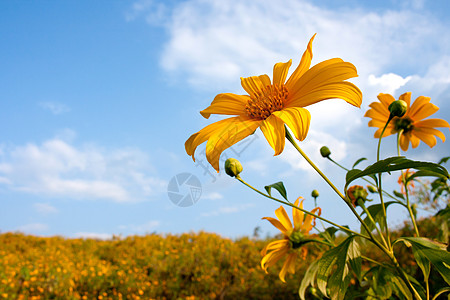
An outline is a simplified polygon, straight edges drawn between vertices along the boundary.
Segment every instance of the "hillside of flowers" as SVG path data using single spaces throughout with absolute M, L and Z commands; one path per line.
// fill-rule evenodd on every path
M 311 260 L 316 259 L 323 250 L 318 247 L 308 247 L 308 259 L 296 267 L 300 269 L 296 276 L 288 276 L 285 284 L 277 278 L 282 264 L 277 264 L 271 268 L 268 275 L 260 267 L 261 251 L 270 239 L 242 238 L 231 240 L 212 233 L 200 232 L 177 235 L 150 234 L 145 236 L 116 237 L 111 240 L 77 239 L 70 239 L 59 237 L 39 237 L 14 233 L 4 233 L 0 235 L 0 299 L 298 299 L 298 285 Z M 440 240 L 446 237 L 439 225 L 438 219 L 434 217 L 420 221 L 424 234 L 431 235 Z M 403 251 L 402 264 L 408 266 L 410 272 L 420 274 L 410 249 L 404 247 L 398 251 Z M 375 253 L 373 247 L 368 247 L 362 250 L 368 256 L 375 257 L 383 255 Z M 402 235 L 411 230 L 408 225 L 392 234 Z M 364 287 L 358 286 L 355 279 L 349 291 L 361 291 Z M 442 285 L 442 279 L 438 277 L 431 280 L 432 287 Z M 310 299 L 314 299 L 314 288 L 309 288 L 308 293 Z

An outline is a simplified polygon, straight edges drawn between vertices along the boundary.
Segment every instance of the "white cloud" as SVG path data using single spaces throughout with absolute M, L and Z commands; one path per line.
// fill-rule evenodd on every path
M 31 224 L 26 224 L 18 227 L 17 230 L 21 232 L 28 233 L 35 233 L 42 232 L 48 230 L 48 225 L 40 223 L 29 223 Z
M 330 164 L 321 156 L 319 149 L 323 146 L 328 146 L 332 153 L 333 159 L 336 161 L 342 161 L 347 155 L 348 147 L 346 142 L 337 138 L 332 135 L 322 131 L 310 130 L 307 139 L 301 145 L 302 150 L 307 154 L 310 159 L 314 162 L 322 169 L 326 168 L 326 166 Z M 298 151 L 289 144 L 286 144 L 286 148 L 280 156 L 280 158 L 291 166 L 295 170 L 301 170 L 313 173 L 315 172 L 306 160 L 302 158 Z
M 57 213 L 59 212 L 57 208 L 47 203 L 35 203 L 33 206 L 38 213 L 45 214 L 50 214 Z
M 403 86 L 409 81 L 411 80 L 412 76 L 408 76 L 405 78 L 393 73 L 390 73 L 386 74 L 381 75 L 383 76 L 377 77 L 372 74 L 369 75 L 368 80 L 368 84 L 371 86 L 375 86 L 379 91 L 383 91 L 383 93 L 394 94 L 396 90 Z
M 218 200 L 223 198 L 223 195 L 217 192 L 212 192 L 202 196 L 202 199 L 209 200 Z
M 164 191 L 166 187 L 166 182 L 154 176 L 148 175 L 154 172 L 146 154 L 137 149 L 125 148 L 126 149 L 103 150 L 93 146 L 83 146 L 77 147 L 61 139 L 55 138 L 39 144 L 28 144 L 4 149 L 4 154 L 0 156 L 0 176 L 4 179 L 0 182 L 8 183 L 8 188 L 34 194 L 56 197 L 63 197 L 83 199 L 104 199 L 120 202 L 127 201 L 144 200 Z
M 270 72 L 274 63 L 294 58 L 294 64 L 299 61 L 309 39 L 314 33 L 318 33 L 314 46 L 315 62 L 334 57 L 340 57 L 355 64 L 361 76 L 366 77 L 370 74 L 386 73 L 386 69 L 414 64 L 417 69 L 423 68 L 434 61 L 448 49 L 450 40 L 446 27 L 423 10 L 416 11 L 406 7 L 402 10 L 366 11 L 360 7 L 336 9 L 328 9 L 317 6 L 311 1 L 287 0 L 282 5 L 273 1 L 259 1 L 243 0 L 237 4 L 232 1 L 214 0 L 210 1 L 190 0 L 176 5 L 167 18 L 165 25 L 169 31 L 170 38 L 162 52 L 161 63 L 162 68 L 177 75 L 181 75 L 194 85 L 204 87 L 236 87 L 240 77 Z M 422 1 L 414 1 L 418 7 Z M 154 9 L 147 13 L 154 14 Z
M 43 108 L 49 111 L 55 115 L 57 115 L 65 113 L 70 111 L 70 108 L 66 105 L 62 103 L 56 102 L 42 102 L 38 104 Z
M 136 233 L 148 233 L 153 231 L 162 224 L 160 223 L 162 222 L 155 220 L 151 220 L 145 223 L 136 225 L 136 224 L 127 225 L 123 225 L 119 226 L 119 229 L 124 230 L 130 231 Z
M 228 206 L 220 207 L 218 209 L 208 212 L 202 213 L 201 216 L 206 217 L 210 217 L 217 216 L 225 214 L 228 214 L 241 212 L 247 210 L 247 209 L 256 206 L 252 203 L 249 203 L 245 204 L 232 206 Z
M 109 240 L 113 238 L 113 235 L 108 233 L 104 233 L 86 232 L 77 232 L 79 233 L 75 233 L 74 236 L 76 238 L 92 239 L 105 240 Z

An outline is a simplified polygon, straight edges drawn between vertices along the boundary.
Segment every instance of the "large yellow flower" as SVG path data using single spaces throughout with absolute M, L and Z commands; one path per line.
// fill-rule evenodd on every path
M 294 274 L 295 272 L 295 262 L 299 256 L 298 249 L 301 248 L 301 257 L 304 259 L 307 253 L 307 249 L 301 246 L 305 244 L 308 240 L 311 241 L 308 237 L 310 231 L 315 225 L 315 218 L 310 215 L 306 215 L 301 211 L 295 208 L 292 210 L 294 226 L 292 224 L 284 208 L 281 205 L 275 212 L 275 213 L 279 220 L 269 217 L 262 218 L 269 221 L 282 232 L 285 238 L 270 243 L 262 250 L 261 254 L 263 257 L 261 262 L 261 266 L 267 274 L 267 269 L 282 258 L 287 255 L 286 259 L 279 274 L 279 278 L 285 283 L 285 276 L 287 272 Z M 303 208 L 303 201 L 299 203 L 300 197 L 295 201 L 294 205 Z M 315 213 L 317 210 L 320 216 L 321 209 L 317 207 L 310 212 Z
M 445 143 L 445 135 L 434 127 L 450 127 L 447 121 L 440 119 L 424 119 L 437 112 L 439 108 L 430 102 L 430 98 L 423 96 L 418 97 L 411 106 L 411 91 L 401 95 L 398 99 L 407 102 L 407 112 L 401 117 L 394 117 L 388 125 L 383 135 L 383 137 L 400 132 L 401 130 L 400 145 L 402 150 L 407 152 L 410 142 L 414 149 L 418 146 L 421 140 L 429 146 L 434 147 L 437 141 L 435 136 L 439 137 Z M 377 97 L 380 102 L 374 102 L 369 105 L 371 108 L 365 113 L 365 117 L 373 118 L 367 123 L 371 127 L 379 127 L 375 133 L 374 137 L 379 138 L 384 127 L 390 115 L 389 106 L 395 99 L 392 95 L 380 93 Z
M 209 107 L 200 112 L 204 118 L 209 118 L 211 114 L 233 115 L 234 116 L 214 123 L 193 134 L 185 143 L 186 152 L 195 160 L 194 153 L 197 146 L 208 140 L 206 147 L 206 157 L 212 166 L 219 172 L 219 157 L 224 150 L 250 135 L 259 127 L 267 140 L 277 155 L 283 151 L 285 143 L 285 124 L 291 129 L 295 137 L 301 141 L 305 139 L 309 128 L 310 120 L 310 113 L 304 107 L 330 98 L 340 98 L 355 106 L 360 107 L 362 100 L 361 91 L 353 84 L 344 80 L 358 76 L 354 65 L 339 58 L 335 58 L 324 61 L 310 68 L 312 56 L 312 44 L 315 34 L 309 42 L 307 49 L 304 53 L 298 66 L 286 82 L 287 76 L 292 60 L 285 63 L 276 63 L 273 72 L 273 80 L 271 81 L 268 75 L 254 76 L 240 79 L 242 86 L 249 95 L 239 95 L 227 93 L 217 95 Z

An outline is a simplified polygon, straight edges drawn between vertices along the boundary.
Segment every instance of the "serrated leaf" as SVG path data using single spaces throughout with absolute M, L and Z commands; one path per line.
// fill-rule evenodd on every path
M 269 195 L 269 196 L 273 196 L 271 194 L 271 190 L 272 188 L 278 191 L 283 198 L 287 200 L 287 192 L 283 183 L 281 181 L 264 187 Z
M 330 296 L 332 300 L 343 300 L 350 280 L 349 269 L 349 265 L 358 264 L 359 254 L 359 247 L 353 236 L 350 236 L 339 245 L 325 252 L 322 257 L 318 261 L 317 281 L 317 285 L 322 294 L 327 295 L 327 286 L 330 291 Z M 349 262 L 354 259 L 353 263 Z M 332 269 L 336 266 L 335 270 Z
M 406 241 L 410 244 L 415 258 L 417 263 L 424 273 L 429 273 L 429 266 L 425 265 L 428 260 L 433 266 L 440 274 L 446 282 L 450 285 L 450 253 L 445 250 L 445 245 L 430 240 L 425 238 L 413 237 L 402 237 L 395 241 L 394 244 L 400 241 L 404 242 Z
M 346 182 L 345 189 L 347 189 L 347 186 L 353 181 L 361 177 L 375 174 L 396 171 L 411 168 L 411 169 L 422 170 L 431 172 L 435 173 L 435 176 L 440 177 L 449 178 L 449 174 L 447 170 L 441 165 L 429 162 L 413 161 L 401 156 L 392 157 L 381 160 L 369 166 L 360 172 L 356 172 L 357 169 L 350 170 L 346 176 Z
M 309 266 L 303 278 L 299 288 L 299 296 L 301 300 L 305 300 L 305 293 L 309 285 L 315 286 L 314 285 L 318 269 L 318 260 L 316 260 Z
M 353 170 L 360 162 L 361 162 L 365 160 L 367 160 L 367 158 L 363 158 L 365 157 L 358 159 L 354 164 L 352 167 Z

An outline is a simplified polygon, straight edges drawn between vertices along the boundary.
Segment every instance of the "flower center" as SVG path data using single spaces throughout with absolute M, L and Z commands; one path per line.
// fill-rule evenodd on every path
M 247 115 L 251 118 L 256 119 L 263 120 L 269 117 L 274 111 L 278 111 L 282 109 L 286 100 L 288 96 L 288 91 L 286 87 L 282 84 L 280 85 L 269 85 L 261 91 L 256 94 L 251 96 L 247 103 L 246 108 Z
M 299 231 L 295 231 L 290 234 L 289 239 L 292 248 L 295 249 L 299 248 L 305 243 L 304 239 L 304 235 L 300 232 Z
M 406 133 L 410 131 L 414 128 L 413 122 L 414 121 L 407 117 L 403 118 L 399 118 L 396 120 L 394 125 L 397 132 L 401 130 L 403 130 L 403 133 Z

